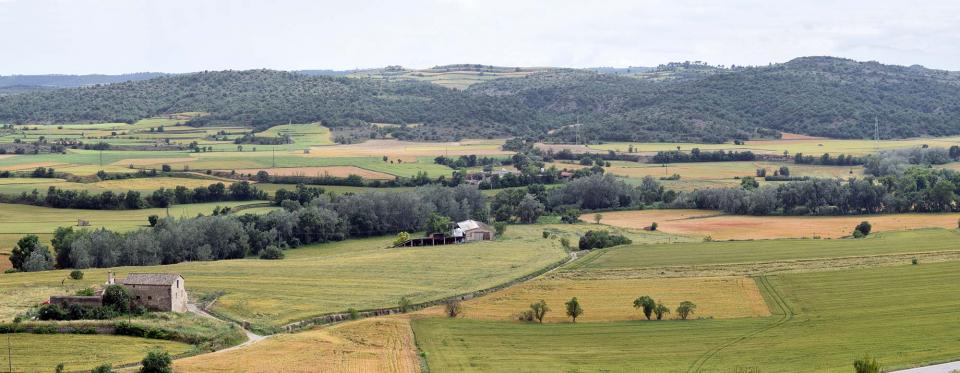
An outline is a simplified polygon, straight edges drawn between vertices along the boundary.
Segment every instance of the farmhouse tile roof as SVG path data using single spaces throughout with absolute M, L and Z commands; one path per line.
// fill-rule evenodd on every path
M 457 223 L 457 227 L 458 226 L 465 231 L 468 231 L 476 229 L 490 230 L 490 228 L 484 223 L 473 220 L 466 220 Z
M 172 285 L 177 280 L 181 278 L 180 274 L 166 273 L 130 273 L 122 282 L 123 284 L 130 285 Z

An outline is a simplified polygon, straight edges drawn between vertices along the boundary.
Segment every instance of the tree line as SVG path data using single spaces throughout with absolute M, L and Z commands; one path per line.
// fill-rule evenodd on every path
M 697 148 L 692 148 L 689 153 L 678 151 L 658 151 L 651 159 L 648 163 L 678 163 L 701 162 L 749 161 L 756 161 L 756 155 L 750 151 L 731 151 L 727 152 L 723 150 L 711 151 L 704 152 Z
M 182 204 L 233 201 L 268 200 L 267 194 L 246 181 L 239 181 L 226 186 L 220 182 L 204 187 L 188 188 L 184 186 L 178 186 L 172 189 L 161 188 L 145 195 L 133 190 L 122 192 L 105 191 L 97 194 L 84 190 L 79 191 L 64 189 L 53 186 L 48 187 L 46 194 L 42 195 L 35 189 L 30 193 L 23 192 L 18 195 L 0 195 L 0 203 L 26 204 L 44 207 L 101 210 L 122 210 L 152 208 L 165 208 L 175 204 Z

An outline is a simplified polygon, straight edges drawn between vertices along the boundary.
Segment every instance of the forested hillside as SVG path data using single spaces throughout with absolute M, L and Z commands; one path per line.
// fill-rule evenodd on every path
M 320 121 L 336 129 L 347 127 L 370 128 L 369 123 L 424 124 L 390 129 L 396 137 L 433 140 L 499 136 L 526 136 L 564 141 L 692 141 L 709 142 L 777 136 L 780 131 L 838 138 L 868 138 L 873 136 L 874 116 L 881 122 L 881 138 L 895 138 L 960 134 L 960 74 L 917 67 L 904 67 L 826 57 L 807 57 L 769 66 L 721 68 L 700 64 L 669 64 L 650 71 L 627 74 L 605 74 L 587 70 L 557 69 L 474 84 L 463 90 L 451 89 L 421 81 L 319 76 L 264 70 L 207 72 L 166 76 L 144 81 L 0 96 L 0 120 L 18 123 L 46 123 L 92 121 L 131 121 L 161 114 L 196 111 L 212 113 L 193 121 L 194 126 L 215 122 L 247 124 L 262 128 L 278 124 Z

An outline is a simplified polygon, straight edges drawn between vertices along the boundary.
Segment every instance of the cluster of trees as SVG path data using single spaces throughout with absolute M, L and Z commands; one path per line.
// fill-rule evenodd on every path
M 750 151 L 733 151 L 727 152 L 722 150 L 702 152 L 699 148 L 693 148 L 688 154 L 680 151 L 660 151 L 650 159 L 650 163 L 674 163 L 697 162 L 712 162 L 735 161 L 752 161 L 756 159 L 756 155 Z
M 107 191 L 97 194 L 93 194 L 85 190 L 78 191 L 61 189 L 50 185 L 45 195 L 41 196 L 36 189 L 30 194 L 24 192 L 19 195 L 0 195 L 0 202 L 24 204 L 56 208 L 90 209 L 99 210 L 114 210 L 156 208 L 164 208 L 174 204 L 184 204 L 212 202 L 262 200 L 268 199 L 267 194 L 246 181 L 233 183 L 228 187 L 221 183 L 211 184 L 207 187 L 197 187 L 192 189 L 182 186 L 178 186 L 173 189 L 162 188 L 143 196 L 137 191 L 132 190 L 118 193 Z
M 470 154 L 472 155 L 462 155 L 457 158 L 453 158 L 444 156 L 439 156 L 434 159 L 435 164 L 444 165 L 454 169 L 481 166 L 495 166 L 508 165 L 512 164 L 512 159 L 501 159 L 489 157 L 480 157 Z
M 188 219 L 158 218 L 151 219 L 152 227 L 123 233 L 103 229 L 89 230 L 66 227 L 57 228 L 52 241 L 54 254 L 32 234 L 22 238 L 9 259 L 17 270 L 32 271 L 59 268 L 75 268 L 154 265 L 193 261 L 243 258 L 252 255 L 259 255 L 270 247 L 282 249 L 313 243 L 343 240 L 349 237 L 361 237 L 425 229 L 434 213 L 457 221 L 469 219 L 488 220 L 489 216 L 484 197 L 477 188 L 468 186 L 449 188 L 437 186 L 422 187 L 413 192 L 376 192 L 359 195 L 332 195 L 304 186 L 293 192 L 279 191 L 277 202 L 284 209 L 266 214 L 202 216 Z
M 605 230 L 590 230 L 580 237 L 578 245 L 580 250 L 589 250 L 623 245 L 633 243 L 630 239 L 622 235 L 612 234 Z
M 723 188 L 698 190 L 684 194 L 672 205 L 676 207 L 712 209 L 734 214 L 757 215 L 782 214 L 787 215 L 832 215 L 916 212 L 936 212 L 959 211 L 958 196 L 960 192 L 960 173 L 948 170 L 913 167 L 898 175 L 889 175 L 877 178 L 870 177 L 862 179 L 851 178 L 847 181 L 836 179 L 814 179 L 790 182 L 776 186 L 767 186 L 756 188 Z
M 952 146 L 950 150 L 943 148 L 934 148 L 924 147 L 904 149 L 886 150 L 868 157 L 864 165 L 866 173 L 876 176 L 895 175 L 902 175 L 906 170 L 914 165 L 935 165 L 946 164 L 952 160 L 955 161 L 960 160 L 960 146 Z
M 84 320 L 104 320 L 127 314 L 136 315 L 141 315 L 145 313 L 146 309 L 134 303 L 129 291 L 122 285 L 110 285 L 105 287 L 102 300 L 102 306 L 85 306 L 74 303 L 64 308 L 57 304 L 44 304 L 37 310 L 37 319 L 45 321 Z M 77 295 L 93 295 L 93 290 L 88 288 L 80 291 Z
M 809 155 L 804 155 L 801 153 L 796 153 L 794 156 L 794 162 L 797 164 L 805 164 L 828 165 L 838 166 L 861 165 L 867 162 L 865 157 L 855 157 L 852 155 L 847 155 L 841 154 L 834 158 L 828 153 L 823 153 L 820 157 L 816 157 Z
M 635 299 L 633 303 L 633 307 L 642 311 L 647 320 L 651 320 L 652 315 L 655 315 L 656 320 L 662 320 L 665 315 L 670 313 L 670 309 L 661 302 L 657 302 L 650 296 L 645 295 Z M 681 320 L 686 320 L 697 308 L 696 304 L 690 301 L 682 301 L 675 310 L 676 315 Z
M 535 320 L 541 324 L 547 312 L 551 311 L 551 309 L 543 299 L 540 300 L 531 304 L 528 311 L 527 309 L 519 313 L 519 321 L 524 321 L 531 322 Z M 575 324 L 576 318 L 582 315 L 584 311 L 577 297 L 573 297 L 568 301 L 564 303 L 564 307 L 566 316 L 570 317 Z
M 548 189 L 541 185 L 531 185 L 524 189 L 511 189 L 498 192 L 492 199 L 490 205 L 491 214 L 497 221 L 517 221 L 525 223 L 535 222 L 541 215 L 547 212 L 557 213 L 564 217 L 564 221 L 575 222 L 580 210 L 594 210 L 628 208 L 654 204 L 659 202 L 670 203 L 676 198 L 676 193 L 671 190 L 665 190 L 653 177 L 645 177 L 638 187 L 631 186 L 611 175 L 596 174 L 589 176 L 578 178 L 554 188 Z

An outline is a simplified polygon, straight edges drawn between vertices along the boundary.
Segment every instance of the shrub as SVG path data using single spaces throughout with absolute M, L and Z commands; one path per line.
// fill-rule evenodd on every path
M 268 245 L 260 254 L 258 258 L 268 260 L 277 260 L 282 259 L 286 256 L 281 249 L 274 245 Z
M 67 317 L 66 313 L 59 305 L 53 304 L 45 304 L 38 309 L 37 318 L 40 320 L 63 320 Z
M 399 233 L 398 233 L 393 243 L 393 246 L 398 246 L 402 244 L 410 239 L 410 234 L 407 232 L 403 231 Z
M 141 373 L 172 373 L 173 371 L 171 367 L 172 362 L 172 358 L 166 351 L 156 350 L 151 350 L 141 362 L 142 366 L 140 370 Z
M 91 370 L 91 373 L 113 373 L 112 365 L 110 364 L 103 364 Z
M 118 285 L 108 285 L 104 291 L 103 298 L 103 305 L 111 308 L 117 312 L 122 313 L 130 312 L 131 298 L 130 293 L 125 287 Z
M 399 309 L 401 313 L 406 313 L 411 310 L 412 305 L 412 301 L 405 296 L 401 297 L 398 303 Z
M 568 250 L 571 249 L 569 239 L 565 237 L 562 237 L 560 240 L 561 245 L 564 249 Z
M 864 355 L 856 360 L 854 360 L 853 364 L 856 373 L 881 373 L 882 368 L 878 361 L 874 358 L 872 358 L 868 355 Z
M 79 280 L 83 279 L 84 275 L 84 272 L 80 270 L 74 270 L 70 272 L 69 277 L 74 280 Z
M 495 235 L 497 237 L 502 237 L 505 232 L 507 227 L 507 222 L 498 221 L 494 223 Z
M 94 296 L 95 292 L 93 288 L 85 288 L 77 291 L 76 294 L 78 296 Z
M 346 311 L 349 315 L 350 320 L 357 320 L 360 318 L 360 314 L 359 311 L 354 308 L 350 308 Z
M 866 236 L 870 233 L 872 228 L 871 224 L 867 221 L 863 221 L 857 225 L 854 230 L 853 234 L 855 238 L 861 238 Z
M 531 322 L 535 319 L 534 314 L 532 310 L 523 310 L 525 311 L 521 311 L 518 317 L 519 322 L 520 321 Z
M 60 373 L 64 372 L 65 367 L 64 363 L 60 362 L 55 368 L 55 373 Z
M 911 259 L 911 263 L 914 265 L 918 265 L 919 263 L 919 259 L 915 257 Z
M 560 218 L 561 222 L 569 224 L 573 224 L 579 222 L 579 217 L 581 213 L 579 209 L 573 208 L 566 208 L 560 212 Z
M 97 330 L 93 327 L 87 326 L 80 326 L 82 327 L 77 327 L 73 329 L 71 333 L 76 334 L 90 335 L 97 334 Z
M 578 245 L 580 250 L 588 250 L 615 246 L 632 243 L 631 240 L 621 235 L 613 235 L 606 231 L 592 231 L 592 230 L 585 233 L 580 239 Z
M 544 239 L 548 239 L 550 236 L 550 232 L 546 231 L 544 231 L 542 232 L 542 236 Z
M 155 227 L 159 220 L 159 216 L 157 215 L 152 215 L 148 216 L 148 222 L 151 227 Z
M 653 221 L 650 227 L 651 232 L 652 231 L 656 231 L 658 227 L 658 223 Z
M 449 317 L 454 318 L 459 316 L 462 312 L 462 307 L 461 300 L 453 299 L 446 302 L 445 307 L 445 314 Z
M 59 331 L 56 325 L 42 325 L 34 327 L 34 328 L 32 332 L 35 334 L 57 334 Z

